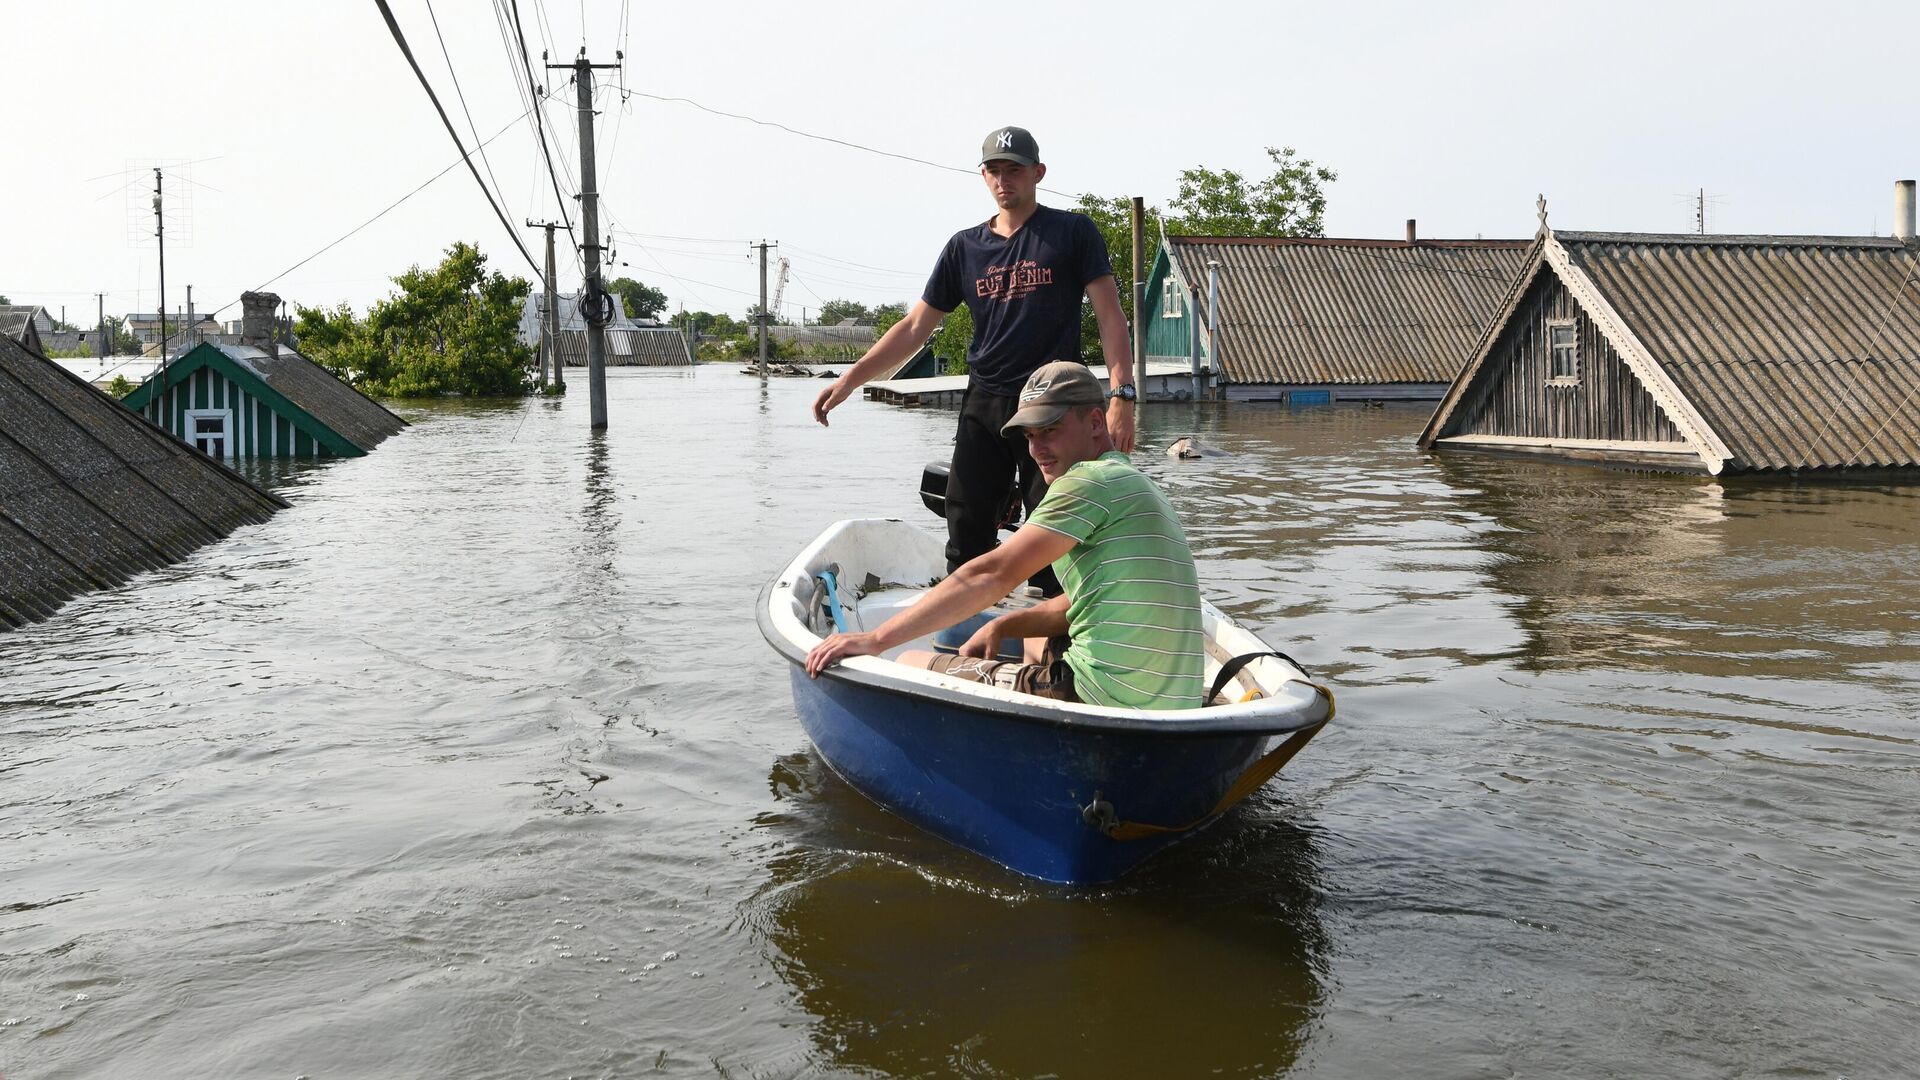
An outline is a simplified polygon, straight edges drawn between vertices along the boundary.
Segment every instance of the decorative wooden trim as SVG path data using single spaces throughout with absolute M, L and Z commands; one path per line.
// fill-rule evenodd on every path
M 1592 439 L 1541 438 L 1520 436 L 1480 435 L 1446 436 L 1435 441 L 1439 444 L 1462 446 L 1483 445 L 1488 447 L 1599 450 L 1615 450 L 1637 453 L 1664 453 L 1680 455 L 1696 454 L 1695 448 L 1688 442 L 1674 442 Z
M 1451 418 L 1453 411 L 1478 374 L 1497 343 L 1500 333 L 1510 321 L 1544 266 L 1542 249 L 1547 233 L 1544 226 L 1530 249 L 1526 262 L 1513 283 L 1497 314 L 1483 329 L 1469 361 L 1448 388 L 1417 442 L 1421 450 L 1430 449 Z
M 1549 229 L 1543 235 L 1542 255 L 1595 325 L 1707 465 L 1708 473 L 1718 475 L 1733 455 L 1702 418 L 1641 342 L 1627 329 L 1625 322 L 1593 281 L 1574 262 Z
M 1573 318 L 1556 319 L 1550 318 L 1544 321 L 1547 332 L 1547 368 L 1550 376 L 1545 381 L 1548 387 L 1569 388 L 1578 388 L 1581 384 L 1582 357 L 1580 351 L 1579 327 L 1578 320 Z M 1553 338 L 1555 329 L 1565 329 L 1570 331 L 1572 352 L 1571 374 L 1563 375 L 1554 374 L 1558 346 Z

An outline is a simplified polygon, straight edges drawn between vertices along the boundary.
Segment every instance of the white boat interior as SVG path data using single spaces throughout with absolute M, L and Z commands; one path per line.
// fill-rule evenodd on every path
M 835 627 L 834 607 L 848 630 L 872 630 L 925 593 L 945 573 L 944 537 L 897 519 L 865 519 L 837 522 L 800 553 L 768 587 L 761 616 L 769 638 L 792 658 L 801 656 Z M 1272 654 L 1247 662 L 1207 708 L 1149 712 L 1050 701 L 895 663 L 891 658 L 908 649 L 932 650 L 930 638 L 920 638 L 882 656 L 850 658 L 839 665 L 851 673 L 978 706 L 1000 705 L 1088 716 L 1118 716 L 1199 723 L 1224 720 L 1236 728 L 1268 722 L 1275 731 L 1307 726 L 1326 718 L 1324 694 L 1297 665 Z M 1269 645 L 1202 600 L 1207 653 L 1206 677 L 1210 686 L 1223 664 L 1237 655 L 1271 653 Z M 1024 587 L 987 612 L 997 614 L 1037 602 L 1038 595 Z M 832 580 L 831 598 L 824 582 Z

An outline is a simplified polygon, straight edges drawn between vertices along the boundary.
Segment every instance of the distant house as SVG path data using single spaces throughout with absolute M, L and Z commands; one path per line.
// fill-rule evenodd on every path
M 313 458 L 361 456 L 406 425 L 405 421 L 298 352 L 272 339 L 273 313 L 280 299 L 272 294 L 247 293 L 241 298 L 248 320 L 241 345 L 203 343 L 170 360 L 121 402 L 187 443 L 215 458 Z
M 1498 305 L 1528 246 L 1525 240 L 1416 240 L 1410 221 L 1407 241 L 1326 238 L 1173 236 L 1162 239 L 1146 281 L 1146 351 L 1149 362 L 1184 361 L 1206 378 L 1195 380 L 1202 395 L 1233 400 L 1275 400 L 1306 404 L 1353 400 L 1435 400 L 1445 391 Z M 1207 319 L 1217 286 L 1218 328 Z
M 1553 231 L 1547 227 L 1543 224 L 1496 317 L 1419 438 L 1424 450 L 1489 452 L 1707 474 L 1920 467 L 1920 280 L 1920 248 L 1911 238 L 1676 235 Z
M 182 352 L 203 340 L 225 341 L 223 325 L 205 313 L 168 313 L 165 318 L 168 352 Z M 156 312 L 133 312 L 125 317 L 125 329 L 139 341 L 145 351 L 159 353 L 162 323 L 161 314 Z
M 0 305 L 0 335 L 42 355 L 49 350 L 45 340 L 55 332 L 52 318 L 43 307 L 32 305 Z
M 874 344 L 879 336 L 873 323 L 862 323 L 850 318 L 833 324 L 817 324 L 801 326 L 778 324 L 770 325 L 768 329 L 770 338 L 783 343 L 817 350 L 826 349 L 857 357 Z
M 637 321 L 627 318 L 623 310 L 617 310 L 614 318 L 604 327 L 605 361 L 609 366 L 670 366 L 691 365 L 694 361 L 684 335 L 676 328 L 651 321 Z M 576 297 L 562 295 L 555 298 L 558 317 L 557 352 L 566 366 L 586 367 L 587 363 L 587 322 Z M 542 318 L 545 296 L 533 292 L 524 301 L 520 332 L 521 341 L 537 351 L 543 336 Z
M 121 584 L 139 572 L 164 566 L 245 524 L 262 521 L 286 504 L 184 446 L 9 336 L 0 342 L 0 630 L 43 619 L 76 594 Z

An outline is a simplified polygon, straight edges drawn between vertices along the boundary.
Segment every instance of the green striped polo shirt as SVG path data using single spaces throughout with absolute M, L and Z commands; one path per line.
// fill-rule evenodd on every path
M 1174 709 L 1200 707 L 1203 693 L 1204 647 L 1196 567 L 1184 533 L 1164 493 L 1121 452 L 1111 451 L 1096 459 L 1077 463 L 1053 483 L 1028 522 L 1076 540 L 1076 546 L 1052 564 L 1069 598 L 1068 618 L 1071 643 L 1065 657 L 1074 674 L 1075 693 L 1087 703 L 1127 708 Z

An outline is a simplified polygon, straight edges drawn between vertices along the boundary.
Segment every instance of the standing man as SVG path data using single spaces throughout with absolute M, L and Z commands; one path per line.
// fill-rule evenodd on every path
M 1035 193 L 1047 172 L 1032 134 L 1020 127 L 1002 127 L 989 134 L 983 144 L 980 171 L 999 212 L 987 221 L 954 234 L 943 249 L 920 300 L 864 356 L 818 395 L 813 407 L 815 420 L 826 426 L 829 412 L 878 373 L 898 367 L 936 331 L 946 316 L 964 301 L 973 317 L 973 335 L 968 348 L 969 382 L 961 407 L 945 503 L 950 537 L 946 551 L 949 572 L 995 547 L 1001 513 L 1017 476 L 1029 514 L 1046 492 L 1046 482 L 1019 433 L 1001 431 L 1018 409 L 1018 395 L 1031 373 L 1052 360 L 1080 360 L 1081 296 L 1092 302 L 1109 375 L 1107 424 L 1114 449 L 1130 453 L 1135 439 L 1135 393 L 1130 338 L 1104 239 L 1087 216 L 1040 206 Z M 1058 592 L 1057 582 L 1039 581 L 1050 594 Z

